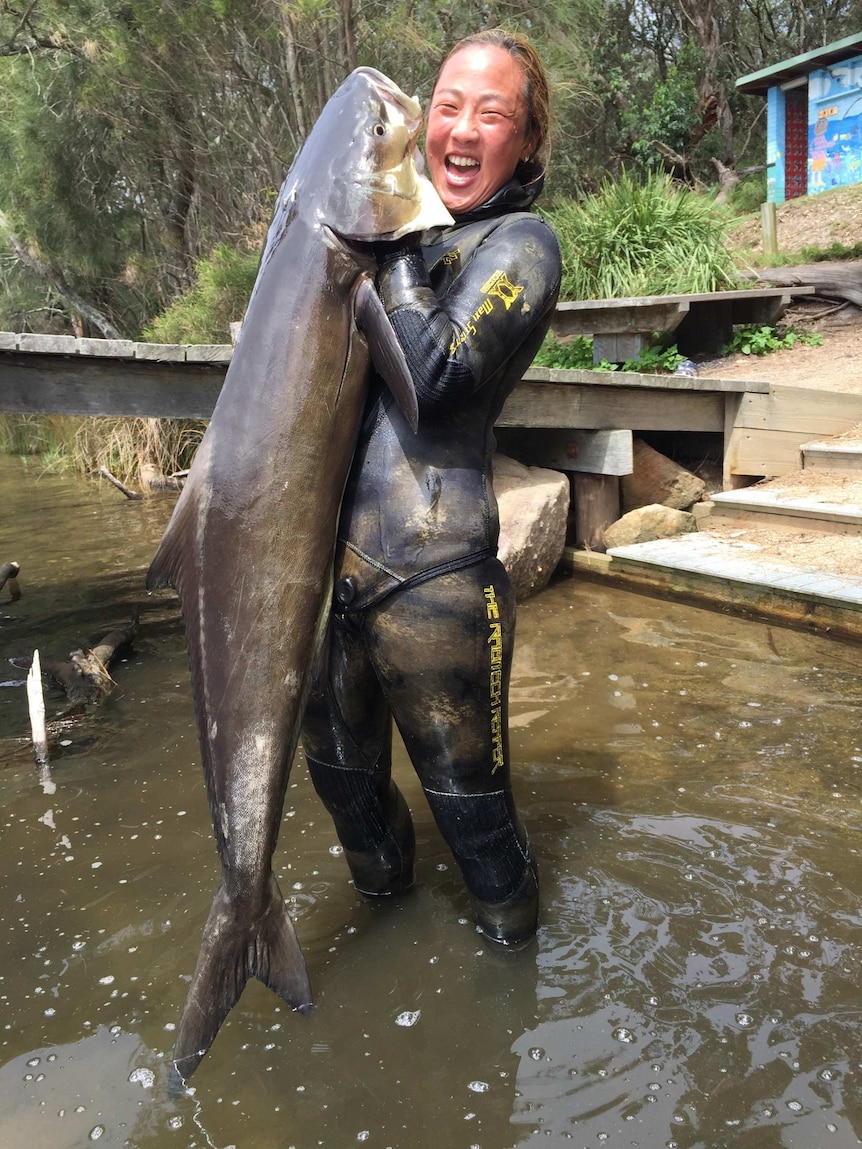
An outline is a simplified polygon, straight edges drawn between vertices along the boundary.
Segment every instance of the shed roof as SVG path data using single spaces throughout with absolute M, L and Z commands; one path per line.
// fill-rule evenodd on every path
M 841 60 L 852 56 L 862 49 L 862 33 L 857 33 L 825 46 L 789 59 L 738 79 L 735 86 L 740 91 L 752 93 L 764 93 L 770 88 Z

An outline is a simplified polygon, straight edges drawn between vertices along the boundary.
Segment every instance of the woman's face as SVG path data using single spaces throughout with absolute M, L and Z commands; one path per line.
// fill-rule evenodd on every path
M 521 66 L 508 51 L 496 45 L 468 45 L 457 52 L 444 65 L 433 92 L 426 125 L 426 160 L 432 182 L 446 207 L 454 214 L 464 213 L 482 204 L 513 176 L 518 161 L 532 151 L 535 142 L 527 137 L 526 128 L 528 113 L 524 91 L 526 77 Z

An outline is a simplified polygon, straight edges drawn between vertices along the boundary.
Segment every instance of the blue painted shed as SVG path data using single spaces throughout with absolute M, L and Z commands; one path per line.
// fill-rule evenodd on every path
M 811 195 L 833 187 L 862 182 L 862 32 L 743 77 L 735 82 L 741 92 L 765 95 L 767 102 L 768 124 L 767 154 L 767 200 L 777 204 L 806 194 Z

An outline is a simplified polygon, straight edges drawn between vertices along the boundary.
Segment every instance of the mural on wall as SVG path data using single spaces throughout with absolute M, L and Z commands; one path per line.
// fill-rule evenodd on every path
M 862 55 L 813 72 L 809 75 L 808 127 L 808 194 L 815 194 L 829 188 L 862 182 Z

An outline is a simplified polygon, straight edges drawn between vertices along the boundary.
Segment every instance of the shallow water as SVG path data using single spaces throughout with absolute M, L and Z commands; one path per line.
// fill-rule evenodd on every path
M 368 1146 L 505 1149 L 517 1146 L 848 1147 L 862 1140 L 862 1003 L 860 997 L 862 762 L 860 648 L 575 580 L 564 580 L 521 607 L 511 709 L 518 795 L 542 868 L 542 924 L 536 944 L 515 955 L 490 948 L 468 922 L 468 902 L 402 753 L 396 771 L 416 816 L 419 856 L 417 888 L 399 902 L 371 907 L 354 893 L 330 826 L 299 763 L 291 780 L 275 871 L 291 902 L 315 991 L 315 1011 L 303 1020 L 256 982 L 247 988 L 185 1094 L 171 1095 L 165 1070 L 218 871 L 201 776 L 183 639 L 173 600 L 145 597 L 142 576 L 172 507 L 172 497 L 129 503 L 115 489 L 39 474 L 38 467 L 0 458 L 0 561 L 19 560 L 23 598 L 0 597 L 0 1146 L 71 1149 L 90 1144 L 255 1149 Z M 127 619 L 136 604 L 143 612 L 134 655 L 113 669 L 117 687 L 99 711 L 63 731 L 47 778 L 40 778 L 28 746 L 23 674 L 5 660 L 33 650 L 60 658 Z M 49 712 L 62 710 L 63 697 L 49 690 Z

